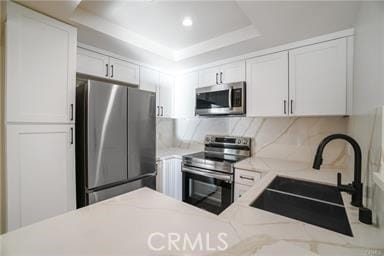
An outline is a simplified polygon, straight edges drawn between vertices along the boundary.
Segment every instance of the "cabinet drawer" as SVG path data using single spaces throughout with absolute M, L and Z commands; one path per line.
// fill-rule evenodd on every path
M 235 182 L 241 184 L 251 186 L 257 182 L 261 177 L 261 173 L 257 172 L 249 171 L 238 169 L 236 169 L 235 172 Z
M 235 187 L 234 198 L 235 201 L 238 199 L 252 187 L 250 186 L 237 183 L 235 183 Z

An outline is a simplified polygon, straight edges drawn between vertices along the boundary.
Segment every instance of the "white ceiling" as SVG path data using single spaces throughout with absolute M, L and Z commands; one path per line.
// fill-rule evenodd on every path
M 79 41 L 123 55 L 129 58 L 136 58 L 140 61 L 163 59 L 151 62 L 166 63 L 173 67 L 186 68 L 240 55 L 255 51 L 346 29 L 353 27 L 360 3 L 356 1 L 249 1 L 163 1 L 159 0 L 145 1 L 125 1 L 107 0 L 103 1 L 83 0 L 52 1 L 20 0 L 23 4 L 73 24 L 79 28 Z M 195 24 L 190 28 L 186 28 L 181 25 L 182 17 L 190 16 Z
M 172 1 L 174 2 L 152 1 L 137 2 L 117 1 L 98 1 L 84 0 L 80 3 L 79 8 L 89 11 L 127 29 L 135 32 L 147 38 L 174 50 L 179 50 L 233 31 L 252 25 L 250 20 L 234 1 L 218 2 L 210 1 L 202 2 Z M 182 19 L 187 16 L 191 17 L 193 21 L 193 27 L 186 27 L 182 26 Z

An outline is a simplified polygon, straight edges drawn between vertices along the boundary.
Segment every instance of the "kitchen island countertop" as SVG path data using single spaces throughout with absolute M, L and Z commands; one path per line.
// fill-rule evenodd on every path
M 154 251 L 148 245 L 148 237 L 156 231 L 166 235 L 170 233 L 188 234 L 192 239 L 199 234 L 210 234 L 214 239 L 221 233 L 227 234 L 225 238 L 229 248 L 224 251 L 216 251 L 205 248 L 193 252 L 194 255 L 208 254 L 220 255 L 384 255 L 384 231 L 372 225 L 366 225 L 358 222 L 358 208 L 350 206 L 350 196 L 342 193 L 344 203 L 354 236 L 350 237 L 292 219 L 254 208 L 249 206 L 275 177 L 279 175 L 331 184 L 335 183 L 337 170 L 324 168 L 319 171 L 311 169 L 308 163 L 295 162 L 273 159 L 258 159 L 252 158 L 239 163 L 235 167 L 264 172 L 263 178 L 239 199 L 218 216 L 175 200 L 150 189 L 144 188 L 74 211 L 28 226 L 1 236 L 1 255 L 144 255 L 167 254 L 180 255 L 191 254 L 191 250 L 169 250 Z M 219 249 L 220 241 L 213 239 L 209 247 Z M 165 238 L 157 237 L 157 247 L 166 242 Z M 264 168 L 260 163 L 265 164 Z

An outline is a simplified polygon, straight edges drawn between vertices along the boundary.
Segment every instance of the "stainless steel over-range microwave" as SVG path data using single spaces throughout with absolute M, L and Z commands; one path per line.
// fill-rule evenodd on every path
M 202 115 L 206 116 L 211 115 L 242 115 L 246 113 L 246 82 L 237 82 L 235 83 L 224 84 L 198 88 L 196 90 L 196 94 L 195 115 Z

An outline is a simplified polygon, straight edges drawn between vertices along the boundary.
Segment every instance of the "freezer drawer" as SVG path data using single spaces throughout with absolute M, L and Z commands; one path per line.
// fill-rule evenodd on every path
M 148 177 L 131 182 L 125 184 L 110 188 L 102 190 L 96 192 L 92 192 L 88 194 L 88 204 L 92 204 L 101 201 L 120 195 L 143 187 L 148 187 L 152 189 L 156 189 L 156 176 L 150 176 Z

